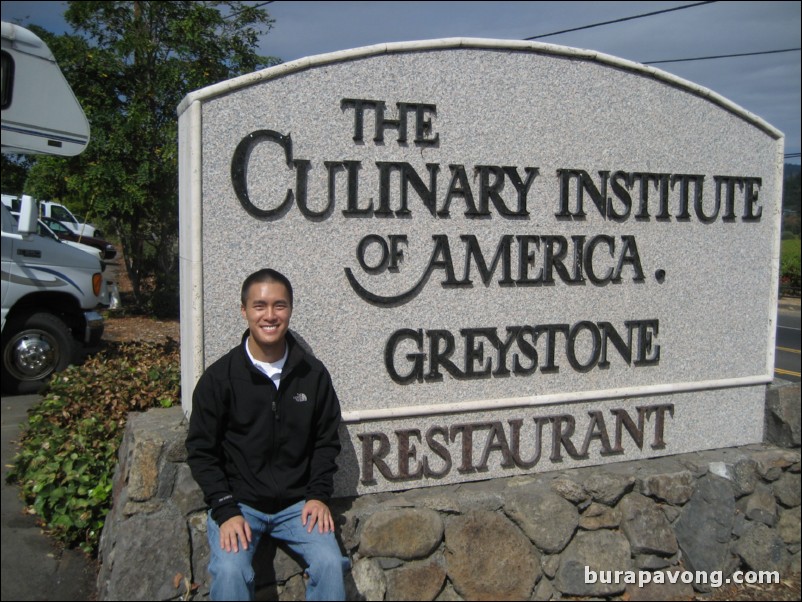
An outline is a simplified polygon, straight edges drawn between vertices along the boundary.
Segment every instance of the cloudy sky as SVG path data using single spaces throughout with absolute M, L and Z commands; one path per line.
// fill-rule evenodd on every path
M 685 9 L 544 37 L 537 41 L 589 49 L 640 62 L 684 59 L 796 49 L 789 52 L 656 64 L 657 67 L 708 88 L 757 115 L 785 133 L 785 150 L 788 162 L 800 164 L 800 82 L 802 78 L 800 67 L 801 2 L 710 2 L 697 6 L 694 2 L 298 2 L 280 0 L 263 4 L 276 20 L 275 26 L 262 41 L 261 52 L 288 61 L 317 54 L 385 42 L 455 37 L 522 39 L 687 5 Z M 62 18 L 65 2 L 2 1 L 2 20 L 36 24 L 59 34 L 67 28 Z

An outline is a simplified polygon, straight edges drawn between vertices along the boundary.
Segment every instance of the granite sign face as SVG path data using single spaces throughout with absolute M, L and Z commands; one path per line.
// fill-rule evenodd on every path
M 239 287 L 246 274 L 270 266 L 286 274 L 296 287 L 292 329 L 329 368 L 342 403 L 344 448 L 336 487 L 339 495 L 433 485 L 739 445 L 762 440 L 764 387 L 773 377 L 783 143 L 781 132 L 714 93 L 660 71 L 597 53 L 528 42 L 453 39 L 377 46 L 299 60 L 189 94 L 180 107 L 182 320 L 182 371 L 185 411 L 191 411 L 191 391 L 203 369 L 237 343 L 246 328 L 239 314 Z

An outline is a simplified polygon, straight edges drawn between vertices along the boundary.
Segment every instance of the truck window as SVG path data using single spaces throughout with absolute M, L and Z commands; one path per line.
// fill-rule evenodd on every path
M 1 106 L 2 110 L 7 109 L 11 103 L 13 90 L 14 62 L 10 54 L 3 50 L 0 54 L 0 92 Z
M 71 230 L 58 221 L 50 218 L 46 218 L 42 220 L 55 234 L 60 235 L 67 235 L 71 234 Z
M 59 206 L 51 206 L 51 217 L 57 221 L 75 223 L 73 216 L 65 209 Z
M 9 233 L 15 233 L 17 229 L 17 225 L 12 215 L 8 210 L 4 204 L 0 211 L 2 211 L 1 216 L 2 222 L 2 231 Z

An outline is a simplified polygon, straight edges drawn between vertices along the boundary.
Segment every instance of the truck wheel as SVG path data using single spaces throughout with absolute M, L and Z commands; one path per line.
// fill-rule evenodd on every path
M 35 313 L 6 324 L 2 338 L 3 352 L 2 372 L 3 390 L 10 393 L 36 393 L 44 384 L 46 379 L 55 372 L 65 369 L 73 360 L 76 354 L 77 347 L 69 329 L 61 319 L 49 313 Z

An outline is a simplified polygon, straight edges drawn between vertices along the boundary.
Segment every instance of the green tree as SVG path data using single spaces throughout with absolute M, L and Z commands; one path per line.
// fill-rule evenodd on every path
M 30 172 L 25 191 L 44 198 L 70 198 L 88 217 L 99 216 L 119 238 L 137 302 L 141 305 L 150 300 L 154 310 L 177 310 L 178 166 L 176 106 L 189 91 L 275 64 L 279 61 L 256 54 L 259 36 L 271 29 L 273 21 L 264 9 L 238 2 L 148 1 L 70 1 L 64 17 L 76 32 L 56 37 L 36 29 L 50 46 L 91 122 L 91 141 L 85 153 L 70 159 L 42 157 Z
M 23 155 L 12 155 L 2 154 L 0 157 L 0 169 L 1 189 L 3 194 L 9 194 L 19 196 L 23 193 L 25 180 L 32 164 L 32 160 Z

